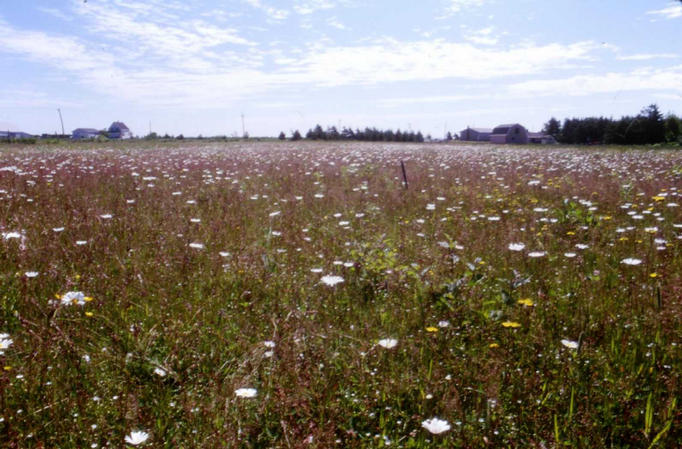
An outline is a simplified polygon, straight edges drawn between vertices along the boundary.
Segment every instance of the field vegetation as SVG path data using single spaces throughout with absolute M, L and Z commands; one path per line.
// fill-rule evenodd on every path
M 200 447 L 291 448 L 369 447 L 438 448 L 674 448 L 682 439 L 682 302 L 682 153 L 667 150 L 548 147 L 509 147 L 338 142 L 151 142 L 5 147 L 0 152 L 0 448 Z M 402 181 L 401 160 L 406 168 L 408 186 Z

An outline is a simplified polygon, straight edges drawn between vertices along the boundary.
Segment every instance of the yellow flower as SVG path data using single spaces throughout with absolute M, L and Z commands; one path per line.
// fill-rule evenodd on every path
M 517 328 L 521 327 L 521 324 L 517 322 L 510 321 L 506 321 L 502 323 L 502 326 L 506 328 Z
M 531 299 L 527 298 L 523 298 L 525 299 L 520 299 L 516 302 L 519 304 L 523 305 L 527 307 L 531 307 L 535 304 L 534 303 Z
M 603 215 L 602 220 L 607 221 L 612 219 L 612 217 L 610 216 L 604 216 Z
M 57 293 L 54 295 L 56 299 L 60 300 L 61 299 L 61 295 Z
M 438 332 L 438 328 L 436 327 L 431 326 L 426 328 L 426 331 L 432 333 Z
M 81 276 L 78 274 L 76 274 L 75 277 L 76 280 L 80 280 Z
M 575 235 L 575 232 L 573 231 L 568 231 L 567 230 L 566 235 L 571 236 Z
M 665 200 L 665 197 L 661 196 L 656 196 L 652 197 L 653 200 L 657 202 L 659 202 Z
M 489 348 L 498 348 L 499 346 L 499 344 L 497 343 L 491 343 L 489 346 Z
M 88 302 L 93 301 L 94 298 L 90 297 L 91 296 L 86 296 L 85 298 L 84 296 L 84 301 Z
M 652 278 L 656 278 L 660 276 L 660 275 L 654 272 L 650 274 L 649 277 Z
M 88 317 L 92 317 L 94 315 L 93 312 L 87 311 L 89 312 L 85 312 L 85 315 Z
M 12 370 L 12 367 L 10 366 L 4 366 L 4 368 L 2 368 L 6 371 L 8 371 Z

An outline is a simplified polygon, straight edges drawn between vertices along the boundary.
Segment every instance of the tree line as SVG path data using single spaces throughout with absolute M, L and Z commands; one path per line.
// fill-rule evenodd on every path
M 372 127 L 367 127 L 363 130 L 344 127 L 339 131 L 335 125 L 324 129 L 318 124 L 313 129 L 309 129 L 305 135 L 305 139 L 310 140 L 329 140 L 333 141 L 344 140 L 383 142 L 424 142 L 424 136 L 420 131 L 416 132 L 412 131 L 401 131 L 399 128 L 395 133 L 392 129 L 383 130 Z M 292 135 L 291 140 L 300 140 L 302 137 L 297 129 Z M 279 140 L 286 140 L 286 135 L 282 131 L 279 136 Z
M 638 145 L 664 143 L 682 143 L 682 119 L 673 114 L 668 114 L 665 118 L 655 103 L 641 110 L 636 116 L 624 116 L 619 119 L 600 117 L 574 118 L 566 118 L 562 123 L 555 118 L 551 118 L 545 125 L 543 129 L 544 133 L 554 136 L 558 142 L 568 144 L 609 144 Z

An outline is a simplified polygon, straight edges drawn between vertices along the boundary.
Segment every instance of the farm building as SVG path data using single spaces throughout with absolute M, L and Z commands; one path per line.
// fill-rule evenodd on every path
M 132 134 L 129 128 L 122 122 L 115 122 L 108 128 L 108 137 L 111 139 L 128 139 L 132 138 Z
M 72 133 L 72 139 L 77 140 L 96 139 L 99 135 L 99 131 L 95 129 L 83 128 L 77 128 Z
M 503 124 L 494 128 L 490 137 L 490 141 L 493 143 L 502 144 L 525 144 L 529 143 L 529 138 L 527 129 L 519 124 Z
M 34 136 L 24 132 L 18 131 L 0 131 L 0 139 L 9 139 L 13 140 L 26 139 L 33 138 Z
M 529 143 L 542 144 L 557 144 L 556 139 L 552 135 L 548 135 L 543 133 L 537 133 L 529 132 L 528 135 Z
M 459 135 L 459 139 L 463 141 L 489 141 L 492 133 L 492 129 L 484 128 L 473 128 L 467 127 L 466 129 L 461 131 Z

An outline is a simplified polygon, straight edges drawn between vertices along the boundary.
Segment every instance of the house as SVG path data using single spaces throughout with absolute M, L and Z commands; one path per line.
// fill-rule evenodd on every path
M 494 128 L 490 137 L 490 142 L 500 144 L 525 144 L 529 143 L 529 134 L 526 128 L 519 124 L 503 124 Z
M 74 140 L 81 140 L 96 139 L 99 135 L 99 131 L 95 129 L 85 128 L 78 128 L 73 131 L 71 138 Z
M 489 141 L 492 133 L 492 129 L 484 128 L 472 128 L 468 127 L 459 133 L 459 139 L 463 141 Z
M 132 134 L 129 128 L 122 122 L 115 122 L 108 128 L 108 137 L 111 139 L 128 139 L 132 138 Z

